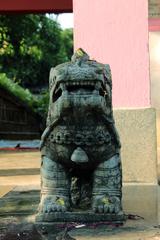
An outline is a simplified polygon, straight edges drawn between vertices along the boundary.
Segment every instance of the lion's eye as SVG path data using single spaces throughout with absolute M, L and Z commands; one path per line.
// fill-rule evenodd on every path
M 54 102 L 58 100 L 58 99 L 62 94 L 62 89 L 60 87 L 58 90 L 53 93 L 52 100 Z

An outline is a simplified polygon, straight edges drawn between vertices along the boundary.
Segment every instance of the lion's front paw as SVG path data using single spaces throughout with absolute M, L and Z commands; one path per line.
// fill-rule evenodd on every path
M 52 196 L 47 196 L 43 198 L 42 199 L 40 203 L 39 208 L 40 212 L 44 213 L 59 212 L 63 212 L 67 211 L 67 210 L 69 206 L 69 202 L 66 197 Z
M 96 196 L 93 200 L 92 208 L 94 212 L 101 213 L 111 213 L 120 214 L 122 212 L 122 208 L 120 199 L 117 197 L 110 197 L 103 195 L 104 196 L 100 195 L 102 196 Z

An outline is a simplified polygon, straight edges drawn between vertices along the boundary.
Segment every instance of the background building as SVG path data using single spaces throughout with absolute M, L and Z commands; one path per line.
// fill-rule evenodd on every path
M 29 139 L 39 139 L 40 137 L 41 132 L 40 127 L 41 124 L 40 117 L 33 112 L 30 107 L 17 96 L 13 95 L 10 91 L 0 86 L 0 139 L 20 140 Z

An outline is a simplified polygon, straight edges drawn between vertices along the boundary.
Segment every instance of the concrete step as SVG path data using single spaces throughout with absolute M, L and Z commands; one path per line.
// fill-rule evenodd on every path
M 38 168 L 20 168 L 22 169 L 18 168 L 20 169 L 0 169 L 0 176 L 13 176 L 28 175 L 36 175 L 40 174 L 40 169 Z

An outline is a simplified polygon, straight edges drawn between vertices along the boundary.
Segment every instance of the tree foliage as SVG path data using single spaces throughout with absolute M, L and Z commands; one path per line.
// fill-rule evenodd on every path
M 72 54 L 73 48 L 73 34 L 71 29 L 62 30 L 57 22 L 43 14 L 36 15 L 34 14 L 29 14 L 25 15 L 0 15 L 0 71 L 6 73 L 7 77 L 8 77 L 14 81 L 20 83 L 21 86 L 31 88 L 35 87 L 39 88 L 45 85 L 48 85 L 48 79 L 49 71 L 51 67 L 63 62 L 69 60 Z
M 73 30 L 71 29 L 66 29 L 62 31 L 61 35 L 62 39 L 62 43 L 63 43 L 61 46 L 61 53 L 63 57 L 64 60 L 66 61 L 70 61 L 71 57 L 73 53 Z
M 7 90 L 8 92 L 16 97 L 20 100 L 26 105 L 33 111 L 38 114 L 41 118 L 41 120 L 45 121 L 47 116 L 49 99 L 49 92 L 47 91 L 43 92 L 41 95 L 37 96 L 33 95 L 30 91 L 29 89 L 25 89 L 19 85 L 20 84 L 14 82 L 10 79 L 7 77 L 5 73 L 0 73 L 0 88 Z
M 27 89 L 22 88 L 18 83 L 14 83 L 13 81 L 8 78 L 7 78 L 6 74 L 2 73 L 0 73 L 0 88 L 7 90 L 7 91 L 13 95 L 18 98 L 27 105 L 33 110 L 36 112 L 36 109 L 38 109 L 37 111 L 37 113 L 39 109 L 38 108 L 39 107 L 37 99 L 33 96 L 31 92 Z

